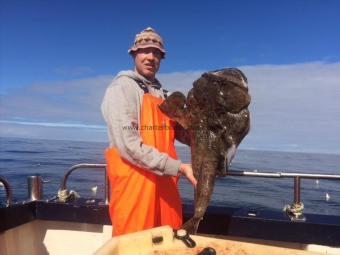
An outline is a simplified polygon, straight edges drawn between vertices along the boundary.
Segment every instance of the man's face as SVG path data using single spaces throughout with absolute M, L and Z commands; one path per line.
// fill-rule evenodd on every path
M 162 54 L 158 49 L 149 47 L 151 48 L 139 49 L 138 49 L 134 55 L 135 67 L 137 72 L 148 79 L 148 80 L 153 81 L 158 70 L 159 69 L 162 56 Z

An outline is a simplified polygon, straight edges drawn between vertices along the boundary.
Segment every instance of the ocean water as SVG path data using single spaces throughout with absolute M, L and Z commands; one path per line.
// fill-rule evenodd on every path
M 36 140 L 12 138 L 0 138 L 0 175 L 8 180 L 13 189 L 14 201 L 19 202 L 27 199 L 27 176 L 38 174 L 44 179 L 44 200 L 56 196 L 62 178 L 67 170 L 73 165 L 81 163 L 104 163 L 103 152 L 107 143 L 43 140 Z M 293 202 L 293 179 L 276 179 L 245 177 L 227 177 L 216 179 L 214 191 L 210 204 L 234 207 L 242 207 L 254 210 L 261 209 L 267 209 L 282 210 L 285 205 Z M 281 171 L 292 172 L 340 174 L 340 155 L 265 151 L 247 150 L 239 150 L 231 166 L 233 170 Z M 332 215 L 340 215 L 340 181 L 322 180 L 310 180 L 302 179 L 301 184 L 301 197 L 305 207 L 305 212 Z M 96 169 L 83 169 L 72 173 L 68 180 L 68 188 L 75 190 L 83 197 L 104 198 L 104 171 Z M 193 203 L 193 188 L 185 178 L 181 178 L 179 187 L 183 201 L 187 203 Z M 178 146 L 177 151 L 180 159 L 184 162 L 190 162 L 190 151 L 188 147 Z M 5 204 L 5 190 L 0 184 L 0 203 Z M 97 192 L 93 194 L 92 187 L 97 187 Z

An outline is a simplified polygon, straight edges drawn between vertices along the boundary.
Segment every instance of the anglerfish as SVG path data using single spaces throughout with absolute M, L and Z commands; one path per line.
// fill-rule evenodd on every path
M 195 208 L 193 217 L 183 224 L 182 228 L 186 229 L 191 234 L 195 234 L 208 206 L 213 190 L 216 176 L 226 176 L 231 162 L 235 155 L 237 147 L 248 133 L 250 128 L 250 114 L 248 109 L 251 99 L 248 89 L 247 79 L 243 72 L 235 68 L 224 68 L 226 69 L 217 70 L 204 73 L 193 83 L 193 87 L 186 96 L 180 92 L 174 92 L 159 106 L 161 111 L 181 125 L 189 135 L 190 139 L 191 155 L 191 161 L 194 175 L 198 182 L 195 191 Z

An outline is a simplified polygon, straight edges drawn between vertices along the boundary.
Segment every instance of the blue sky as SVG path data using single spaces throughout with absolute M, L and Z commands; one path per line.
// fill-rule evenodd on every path
M 119 1 L 18 1 L 0 0 L 0 136 L 101 141 L 107 141 L 105 127 L 100 112 L 100 102 L 107 86 L 118 71 L 132 68 L 132 61 L 127 51 L 136 33 L 150 25 L 163 36 L 168 57 L 162 63 L 159 78 L 165 87 L 171 90 L 189 91 L 192 83 L 202 72 L 225 67 L 239 67 L 248 77 L 251 94 L 252 130 L 242 144 L 242 148 L 340 153 L 340 99 L 340 1 L 301 1 Z

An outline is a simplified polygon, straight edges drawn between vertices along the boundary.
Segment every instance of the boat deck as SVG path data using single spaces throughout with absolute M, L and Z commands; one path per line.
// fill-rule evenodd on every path
M 80 199 L 75 203 L 69 203 L 38 201 L 16 204 L 6 207 L 0 208 L 0 255 L 19 254 L 69 254 L 69 248 L 73 247 L 76 251 L 71 254 L 92 254 L 107 241 L 111 239 L 112 228 L 110 222 L 107 205 L 99 201 L 93 201 Z M 253 253 L 245 253 L 245 250 L 233 250 L 233 247 L 244 247 L 251 251 L 253 247 L 269 246 L 276 251 L 275 247 L 294 251 L 296 253 L 261 253 L 265 254 L 304 254 L 296 251 L 316 251 L 325 254 L 340 254 L 340 249 L 332 247 L 340 247 L 340 216 L 331 216 L 306 214 L 306 222 L 292 222 L 284 212 L 272 212 L 266 211 L 250 212 L 239 208 L 217 207 L 210 206 L 204 218 L 199 227 L 199 236 L 194 238 L 212 238 L 212 234 L 219 239 L 223 237 L 227 239 L 221 249 L 227 249 L 237 255 L 255 254 Z M 184 221 L 192 216 L 193 207 L 186 205 L 184 209 Z M 171 249 L 178 249 L 173 247 L 169 250 L 154 250 L 152 254 L 174 254 Z M 181 255 L 177 251 L 175 255 Z

